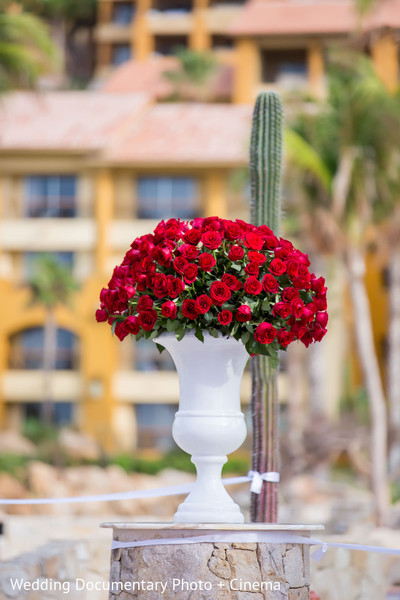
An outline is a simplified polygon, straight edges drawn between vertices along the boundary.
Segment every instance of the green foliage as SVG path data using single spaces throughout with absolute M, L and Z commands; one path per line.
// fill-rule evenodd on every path
M 0 14 L 0 92 L 16 87 L 33 87 L 39 76 L 59 64 L 59 56 L 56 49 L 51 40 L 47 28 L 41 20 L 35 16 L 27 13 L 14 14 L 6 13 Z
M 32 290 L 33 302 L 42 304 L 49 309 L 53 308 L 58 304 L 66 304 L 74 291 L 78 290 L 78 287 L 69 268 L 59 262 L 59 261 L 54 255 L 46 254 L 37 259 L 33 275 L 29 282 Z

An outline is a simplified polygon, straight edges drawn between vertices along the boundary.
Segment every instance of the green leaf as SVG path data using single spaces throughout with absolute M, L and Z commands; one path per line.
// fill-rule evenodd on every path
M 196 329 L 195 336 L 198 339 L 203 343 L 204 343 L 204 337 L 203 333 L 201 329 Z

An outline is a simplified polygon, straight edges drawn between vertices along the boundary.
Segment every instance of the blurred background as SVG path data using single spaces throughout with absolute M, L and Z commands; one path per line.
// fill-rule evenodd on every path
M 400 527 L 400 131 L 400 1 L 394 0 L 67 0 L 0 0 L 0 419 L 0 496 L 7 497 L 70 495 L 166 485 L 193 478 L 189 458 L 178 451 L 170 434 L 178 399 L 178 384 L 172 361 L 150 341 L 120 343 L 94 317 L 100 291 L 135 237 L 151 231 L 160 219 L 218 215 L 249 220 L 248 157 L 252 107 L 259 91 L 273 89 L 283 96 L 287 124 L 282 233 L 309 254 L 314 272 L 327 278 L 330 321 L 325 340 L 307 349 L 296 344 L 282 355 L 279 380 L 281 420 L 281 521 L 323 522 L 332 533 L 344 533 L 360 522 L 372 527 L 377 520 L 395 529 Z M 106 506 L 121 515 L 172 518 L 174 506 L 132 503 Z M 228 471 L 243 474 L 250 466 L 251 431 L 247 443 L 229 461 Z M 55 507 L 13 508 L 7 513 L 50 514 Z M 248 412 L 250 378 L 248 367 L 242 386 L 243 408 Z M 385 514 L 376 516 L 376 496 L 385 489 Z M 248 504 L 248 487 L 235 493 L 245 508 Z M 79 514 L 87 509 L 80 505 L 66 509 Z M 380 485 L 371 492 L 371 472 Z M 86 510 L 101 513 L 104 507 Z

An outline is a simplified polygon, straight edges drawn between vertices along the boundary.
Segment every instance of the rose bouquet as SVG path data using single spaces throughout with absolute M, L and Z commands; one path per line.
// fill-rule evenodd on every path
M 265 354 L 276 360 L 278 351 L 297 339 L 307 346 L 314 341 L 320 341 L 325 334 L 328 319 L 325 281 L 309 271 L 310 262 L 307 255 L 295 248 L 290 241 L 275 236 L 270 228 L 264 225 L 258 227 L 239 220 L 233 221 L 211 216 L 187 222 L 175 219 L 160 222 L 152 234 L 142 236 L 134 240 L 120 265 L 115 268 L 109 285 L 100 292 L 101 308 L 96 311 L 97 321 L 108 321 L 120 341 L 129 334 L 154 339 L 164 332 L 174 332 L 179 341 L 190 330 L 203 342 L 205 331 L 212 336 L 231 336 L 243 342 L 249 354 Z

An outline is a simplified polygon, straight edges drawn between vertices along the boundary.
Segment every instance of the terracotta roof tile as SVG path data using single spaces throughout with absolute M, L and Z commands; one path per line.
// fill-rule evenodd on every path
M 229 33 L 234 36 L 253 35 L 284 35 L 307 34 L 346 34 L 355 30 L 359 22 L 353 3 L 347 0 L 250 0 L 230 28 Z M 400 28 L 400 0 L 381 0 L 373 12 L 364 22 L 364 29 L 371 30 L 385 26 L 393 28 Z

